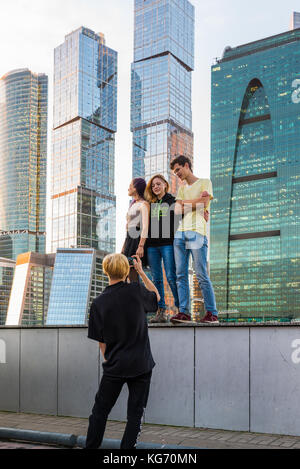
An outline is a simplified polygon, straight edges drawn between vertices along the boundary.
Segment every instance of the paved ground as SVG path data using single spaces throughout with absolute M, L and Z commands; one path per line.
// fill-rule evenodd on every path
M 199 448 L 224 449 L 300 449 L 300 437 L 261 434 L 215 430 L 187 428 L 185 427 L 175 427 L 144 424 L 139 441 L 154 443 L 187 446 Z M 88 420 L 83 418 L 61 417 L 18 413 L 0 412 L 0 427 L 6 427 L 47 432 L 64 433 L 78 435 L 86 435 Z M 126 424 L 117 422 L 108 421 L 104 438 L 109 439 L 121 439 Z M 16 444 L 23 448 L 32 446 L 35 449 L 42 449 L 47 446 L 19 443 Z M 0 442 L 0 450 L 5 447 L 16 443 L 4 442 Z
M 7 449 L 19 449 L 24 450 L 31 449 L 35 450 L 48 449 L 59 449 L 59 448 L 46 445 L 31 444 L 27 443 L 11 441 L 0 441 L 0 450 Z

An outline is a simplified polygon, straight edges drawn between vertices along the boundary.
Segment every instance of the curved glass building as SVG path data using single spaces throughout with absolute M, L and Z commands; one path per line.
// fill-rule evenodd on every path
M 48 77 L 43 74 L 36 74 L 27 69 L 20 69 L 8 73 L 0 79 L 0 256 L 16 260 L 18 254 L 29 251 L 45 252 L 46 183 L 47 135 L 47 125 Z
M 211 230 L 211 274 L 219 309 L 228 311 L 228 318 L 263 320 L 289 320 L 300 316 L 300 134 L 300 28 L 288 32 L 234 48 L 226 48 L 223 57 L 212 68 L 211 175 L 215 198 L 212 211 Z

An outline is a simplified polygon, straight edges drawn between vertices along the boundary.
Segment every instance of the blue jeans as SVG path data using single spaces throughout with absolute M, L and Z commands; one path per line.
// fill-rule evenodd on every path
M 164 292 L 164 286 L 162 266 L 162 260 L 163 260 L 166 276 L 172 292 L 177 309 L 179 306 L 179 301 L 176 280 L 176 269 L 174 255 L 174 250 L 173 245 L 165 245 L 167 246 L 149 247 L 147 249 L 147 253 L 148 261 L 152 276 L 153 281 L 161 297 L 158 306 L 163 309 L 166 309 L 165 299 Z
M 203 236 L 196 232 L 190 231 L 183 232 L 177 231 L 175 235 L 174 244 L 174 252 L 176 265 L 177 283 L 179 299 L 179 311 L 186 314 L 190 314 L 189 309 L 189 297 L 190 299 L 188 274 L 189 260 L 190 253 L 191 253 L 194 261 L 194 267 L 196 276 L 204 298 L 205 309 L 215 315 L 218 315 L 213 287 L 207 271 L 207 261 L 208 241 L 206 236 Z

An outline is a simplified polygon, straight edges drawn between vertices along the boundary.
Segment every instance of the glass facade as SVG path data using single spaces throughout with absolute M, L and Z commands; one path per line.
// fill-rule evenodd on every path
M 290 24 L 290 28 L 291 30 L 295 29 L 300 28 L 300 12 L 293 12 L 291 18 Z
M 0 256 L 16 260 L 18 254 L 29 251 L 45 252 L 46 184 L 47 136 L 48 77 L 43 74 L 35 74 L 27 69 L 20 69 L 8 73 L 0 79 Z
M 193 144 L 191 94 L 191 82 L 194 65 L 194 6 L 187 0 L 135 0 L 134 43 L 134 62 L 131 68 L 131 130 L 133 134 L 133 164 L 132 173 L 133 177 L 142 177 L 148 180 L 155 174 L 160 173 L 170 182 L 170 193 L 176 195 L 179 187 L 179 181 L 172 173 L 170 169 L 170 163 L 172 159 L 180 154 L 187 155 L 193 162 Z M 165 297 L 171 314 L 175 311 L 174 300 L 164 272 Z M 194 296 L 199 297 L 199 289 L 193 287 Z
M 148 0 L 144 1 L 135 0 L 135 18 L 134 61 L 131 72 L 131 130 L 133 134 L 133 177 L 143 177 L 147 179 L 158 172 L 164 175 L 170 182 L 172 192 L 176 194 L 178 182 L 171 174 L 169 167 L 170 162 L 179 152 L 193 158 L 193 144 L 191 98 L 191 74 L 194 63 L 194 8 L 188 0 Z
M 114 165 L 115 137 L 117 118 L 117 53 L 106 46 L 103 36 L 83 27 L 66 36 L 64 43 L 55 49 L 54 58 L 54 122 L 52 156 L 52 249 L 53 253 L 58 247 L 86 246 L 109 252 L 115 251 L 115 224 L 116 200 L 114 192 Z
M 45 324 L 45 319 L 47 315 L 53 273 L 53 266 L 37 265 L 32 265 L 30 268 L 24 301 L 24 308 L 22 314 L 22 325 L 31 326 L 37 325 L 42 326 Z
M 12 285 L 15 266 L 15 261 L 4 258 L 0 258 L 0 325 L 4 325 L 6 321 L 7 312 Z
M 187 0 L 135 0 L 134 44 L 134 61 L 136 62 L 162 54 L 167 51 L 182 62 L 187 65 L 188 68 L 193 69 L 194 61 L 194 6 Z
M 87 324 L 89 308 L 93 299 L 101 293 L 108 284 L 107 276 L 102 272 L 102 261 L 105 253 L 90 249 L 83 250 L 79 249 L 58 249 L 57 251 L 54 270 L 49 305 L 47 316 L 46 325 L 83 325 Z
M 299 158 L 300 142 L 300 30 L 295 30 L 234 48 L 226 48 L 223 56 L 212 68 L 211 176 L 214 188 L 214 198 L 211 222 L 211 276 L 214 286 L 219 310 L 228 311 L 228 318 L 256 320 L 289 320 L 300 317 L 300 244 L 299 239 L 300 217 L 300 162 Z
M 16 263 L 11 292 L 5 325 L 9 325 L 40 326 L 44 325 L 48 307 L 55 256 L 55 254 L 43 254 L 32 252 L 19 254 Z

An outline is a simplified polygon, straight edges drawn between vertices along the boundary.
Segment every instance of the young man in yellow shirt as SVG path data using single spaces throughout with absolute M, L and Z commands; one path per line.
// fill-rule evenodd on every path
M 203 295 L 206 313 L 200 322 L 207 323 L 218 323 L 218 314 L 213 287 L 207 271 L 207 258 L 208 244 L 206 226 L 208 218 L 210 202 L 213 198 L 212 189 L 212 182 L 208 179 L 200 179 L 194 176 L 190 159 L 182 155 L 176 158 L 171 162 L 170 166 L 173 172 L 181 181 L 187 182 L 179 188 L 176 200 L 175 213 L 183 215 L 182 221 L 175 235 L 174 244 L 174 251 L 176 266 L 177 284 L 179 299 L 179 313 L 171 318 L 171 322 L 189 322 L 191 319 L 189 308 L 190 304 L 190 299 L 188 275 L 189 257 L 191 252 L 193 258 L 196 276 Z

